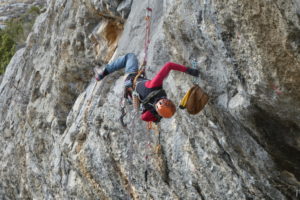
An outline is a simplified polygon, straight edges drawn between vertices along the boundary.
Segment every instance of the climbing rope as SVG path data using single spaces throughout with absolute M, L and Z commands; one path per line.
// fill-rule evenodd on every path
M 161 149 L 160 140 L 160 136 L 159 127 L 156 123 L 155 125 L 151 124 L 151 128 L 149 129 L 148 130 L 146 136 L 147 134 L 147 141 L 148 141 L 146 145 L 147 148 L 144 149 L 146 149 L 145 162 L 144 160 L 145 165 L 144 169 L 146 170 L 144 172 L 145 188 L 147 192 L 147 198 L 145 199 L 149 199 L 148 196 L 149 195 L 148 190 L 149 190 L 148 179 L 149 175 L 151 175 L 150 172 L 151 172 L 150 163 L 149 163 L 151 158 L 157 156 L 159 153 Z M 150 131 L 151 129 L 154 130 L 156 135 L 158 135 L 158 139 L 155 146 L 152 146 L 150 142 L 151 138 L 150 137 L 151 132 Z
M 148 52 L 148 48 L 150 43 L 150 38 L 151 24 L 152 12 L 152 8 L 149 7 L 149 2 L 148 0 L 148 5 L 146 9 L 146 18 L 145 16 L 146 24 L 145 36 L 144 45 L 144 57 L 142 65 L 142 68 L 147 65 Z
M 147 4 L 145 20 L 146 20 L 145 36 L 144 45 L 144 56 L 143 61 L 141 67 L 138 72 L 133 81 L 133 89 L 135 89 L 137 82 L 137 81 L 140 76 L 144 76 L 145 78 L 145 68 L 147 64 L 148 53 L 148 49 L 150 42 L 150 36 L 151 22 L 152 12 L 152 8 L 149 7 L 149 0 L 148 0 L 148 4 Z M 126 114 L 125 109 L 125 107 L 124 96 L 121 100 L 121 115 L 119 119 L 123 127 L 126 127 L 126 125 L 123 120 Z M 140 104 L 137 94 L 132 96 L 134 110 L 137 112 L 138 112 Z
M 129 176 L 128 181 L 129 179 L 129 184 L 132 184 L 132 171 L 134 168 L 133 162 L 133 158 L 134 148 L 133 149 L 134 141 L 134 135 L 135 123 L 136 119 L 135 119 L 137 115 L 137 112 L 133 112 L 135 113 L 131 116 L 131 126 L 133 131 L 130 132 L 129 128 L 128 131 L 129 129 L 129 133 L 133 134 L 129 136 L 129 153 L 128 157 L 129 161 L 128 162 L 130 163 L 129 172 Z
M 126 107 L 125 103 L 124 94 L 121 100 L 121 114 L 120 119 L 122 126 L 126 128 L 128 132 L 129 137 L 128 159 L 128 163 L 130 163 L 129 176 L 128 180 L 130 185 L 132 181 L 133 159 L 134 132 L 136 123 L 136 117 L 138 113 L 139 109 L 139 100 L 136 95 L 132 95 L 134 107 L 134 112 L 131 118 L 130 126 L 128 126 L 124 122 L 124 118 L 126 114 L 126 110 L 125 112 Z M 133 88 L 135 89 L 137 82 L 137 81 L 140 76 L 144 76 L 145 78 L 145 69 L 147 64 L 148 54 L 148 50 L 150 42 L 151 22 L 152 12 L 152 8 L 149 7 L 149 0 L 148 0 L 148 4 L 146 10 L 146 14 L 145 18 L 146 22 L 145 34 L 144 47 L 144 56 L 142 64 L 140 69 L 135 77 L 133 81 Z M 146 168 L 144 172 L 144 175 L 146 184 L 146 188 L 148 191 L 148 186 L 147 184 L 149 172 L 149 165 L 148 161 L 149 157 L 150 156 L 146 155 L 145 160 Z M 152 127 L 152 123 L 147 123 L 148 130 L 153 129 Z M 158 135 L 159 135 L 159 131 L 157 127 L 155 125 L 156 129 L 156 134 L 158 131 Z M 148 145 L 150 145 L 149 141 L 151 140 L 148 140 Z M 159 137 L 159 141 L 160 141 L 160 137 Z M 129 130 L 131 129 L 132 131 Z
M 148 49 L 150 42 L 150 36 L 151 22 L 152 12 L 152 8 L 149 7 L 149 0 L 148 0 L 148 4 L 146 10 L 146 14 L 145 18 L 146 22 L 145 36 L 144 43 L 144 56 L 142 64 L 140 69 L 135 77 L 133 81 L 133 89 L 137 88 L 136 87 L 137 81 L 140 76 L 144 76 L 145 78 L 145 68 L 147 64 L 148 53 Z M 134 94 L 133 95 L 133 104 L 135 111 L 137 111 L 139 110 L 140 102 L 138 98 L 138 95 Z

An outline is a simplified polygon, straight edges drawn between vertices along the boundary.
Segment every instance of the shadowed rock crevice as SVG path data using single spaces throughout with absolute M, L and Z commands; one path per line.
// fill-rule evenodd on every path
M 295 174 L 296 178 L 300 180 L 300 160 L 299 156 L 300 152 L 297 148 L 299 147 L 299 137 L 300 129 L 297 125 L 292 122 L 283 120 L 278 117 L 274 116 L 258 107 L 257 110 L 253 115 L 254 122 L 260 133 L 260 135 L 258 135 L 259 141 L 270 154 L 281 170 L 281 172 L 285 170 Z

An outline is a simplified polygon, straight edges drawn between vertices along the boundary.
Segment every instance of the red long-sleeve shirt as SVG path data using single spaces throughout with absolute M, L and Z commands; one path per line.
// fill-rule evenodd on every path
M 175 63 L 169 62 L 168 61 L 156 75 L 153 79 L 146 82 L 145 85 L 148 88 L 161 87 L 163 84 L 164 79 L 166 78 L 171 70 L 174 70 L 184 72 L 187 70 L 187 67 Z M 157 121 L 158 119 L 148 110 L 142 114 L 141 119 L 145 121 Z

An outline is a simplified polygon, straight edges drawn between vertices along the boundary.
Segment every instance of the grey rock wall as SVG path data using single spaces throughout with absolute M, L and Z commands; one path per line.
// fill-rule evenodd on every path
M 142 60 L 145 30 L 145 11 L 148 1 L 125 0 L 121 1 L 67 0 L 49 0 L 47 10 L 38 17 L 33 31 L 27 39 L 26 47 L 17 52 L 7 68 L 0 85 L 0 134 L 0 179 L 0 199 L 236 199 L 298 199 L 300 186 L 299 177 L 300 122 L 299 115 L 300 31 L 299 2 L 294 0 L 282 1 L 217 1 L 205 0 L 195 1 L 177 0 L 149 1 L 153 10 L 147 72 L 148 78 L 152 78 L 165 62 L 171 61 L 190 66 L 192 60 L 196 60 L 201 76 L 196 81 L 210 95 L 210 102 L 199 115 L 190 115 L 184 110 L 178 110 L 173 118 L 165 119 L 151 130 L 147 130 L 146 126 L 132 110 L 131 105 L 126 105 L 125 129 L 119 122 L 123 79 L 123 71 L 114 73 L 97 83 L 90 73 L 95 63 L 104 64 L 132 51 Z M 194 80 L 188 75 L 178 72 L 171 72 L 163 84 L 169 96 L 177 105 Z
M 46 3 L 46 0 L 0 0 L 0 29 L 4 28 L 5 26 L 5 22 L 6 22 L 11 19 L 19 17 L 22 15 L 23 15 L 33 6 L 35 6 L 44 7 Z

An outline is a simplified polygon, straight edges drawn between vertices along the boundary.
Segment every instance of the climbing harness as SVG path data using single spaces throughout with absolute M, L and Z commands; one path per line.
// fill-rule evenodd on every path
M 145 66 L 142 66 L 142 70 L 141 68 L 138 73 L 134 79 L 133 82 L 133 91 L 132 96 L 133 102 L 133 106 L 136 112 L 137 111 L 138 113 L 140 106 L 140 100 L 139 95 L 136 91 L 136 87 L 138 78 L 142 77 L 141 76 L 145 78 L 144 67 Z

